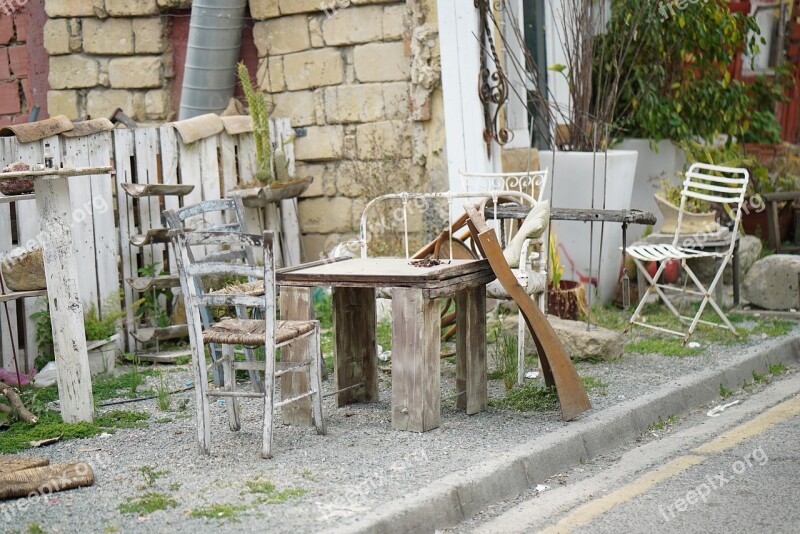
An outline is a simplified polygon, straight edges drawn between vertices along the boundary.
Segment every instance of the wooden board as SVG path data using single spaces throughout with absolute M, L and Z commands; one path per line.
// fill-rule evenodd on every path
M 505 260 L 495 232 L 487 227 L 483 216 L 475 205 L 464 206 L 469 216 L 469 224 L 473 239 L 478 243 L 481 251 L 491 264 L 492 268 L 506 291 L 518 305 L 536 345 L 546 384 L 556 386 L 561 408 L 562 418 L 566 421 L 572 420 L 591 408 L 591 404 L 576 370 L 553 328 L 524 289 L 520 285 Z
M 456 385 L 458 395 L 456 405 L 460 409 L 464 410 L 470 415 L 486 410 L 487 404 L 486 317 L 486 290 L 481 285 L 460 291 L 456 295 L 456 326 L 457 330 L 456 345 L 457 360 Z
M 362 388 L 355 388 L 337 394 L 337 407 L 358 401 L 378 401 L 377 378 L 377 339 L 376 334 L 377 322 L 375 290 L 368 288 L 344 288 L 334 287 L 332 293 L 334 341 L 334 365 L 335 387 L 337 391 L 360 383 L 364 384 Z
M 280 310 L 281 316 L 293 320 L 313 320 L 312 288 L 282 288 L 280 294 Z M 308 425 L 312 424 L 311 409 L 311 398 L 307 397 L 298 401 L 282 406 L 282 419 L 285 424 L 296 425 Z M 304 371 L 289 373 L 280 377 L 281 385 L 281 395 L 283 399 L 291 398 L 310 389 L 309 374 Z M 310 352 L 309 344 L 314 342 L 315 336 L 308 336 L 281 349 L 281 362 L 301 362 L 305 360 Z
M 640 210 L 615 210 L 581 209 L 562 208 L 552 207 L 550 216 L 551 220 L 558 220 L 592 222 L 611 222 L 648 225 L 654 225 L 657 221 L 656 216 L 652 213 Z M 496 215 L 498 219 L 525 219 L 530 211 L 530 207 L 513 204 L 502 204 L 496 207 Z M 484 216 L 488 219 L 495 218 L 495 207 L 485 207 Z

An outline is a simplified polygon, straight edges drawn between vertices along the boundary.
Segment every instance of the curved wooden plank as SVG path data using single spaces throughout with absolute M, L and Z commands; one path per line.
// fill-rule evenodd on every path
M 517 304 L 525 320 L 536 345 L 540 358 L 547 386 L 555 384 L 559 398 L 563 420 L 570 421 L 591 408 L 591 403 L 574 366 L 552 327 L 527 293 L 520 285 L 506 262 L 495 232 L 487 226 L 483 216 L 476 205 L 466 205 L 465 209 L 469 217 L 468 223 L 474 240 L 479 246 L 484 257 L 488 259 L 495 274 L 509 295 Z

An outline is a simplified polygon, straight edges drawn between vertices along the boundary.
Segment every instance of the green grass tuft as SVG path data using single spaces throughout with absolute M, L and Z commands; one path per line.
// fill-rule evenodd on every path
M 239 512 L 245 511 L 248 507 L 243 505 L 221 504 L 216 504 L 208 507 L 195 509 L 191 511 L 190 516 L 199 518 L 214 519 L 220 520 L 225 519 L 234 519 L 238 516 Z
M 786 371 L 786 366 L 782 363 L 778 362 L 780 363 L 773 364 L 769 364 L 768 367 L 770 373 L 774 376 L 778 375 Z
M 120 505 L 118 509 L 121 513 L 125 513 L 142 515 L 146 515 L 159 510 L 165 510 L 168 508 L 175 508 L 177 505 L 177 501 L 163 494 L 156 492 L 149 492 L 137 498 L 129 498 L 127 502 Z
M 294 489 L 288 489 L 280 491 L 276 491 L 275 485 L 267 480 L 258 479 L 245 482 L 250 494 L 258 495 L 254 502 L 261 504 L 280 504 L 285 502 L 291 498 L 295 498 L 300 497 L 306 494 L 307 490 L 298 488 Z
M 558 408 L 558 397 L 555 388 L 548 388 L 542 387 L 537 384 L 530 384 L 521 388 L 509 390 L 504 398 L 496 399 L 492 399 L 487 403 L 492 407 L 500 410 L 531 411 L 550 411 Z
M 733 395 L 733 391 L 732 391 L 728 389 L 722 384 L 720 384 L 719 393 L 720 395 L 723 399 L 728 398 Z

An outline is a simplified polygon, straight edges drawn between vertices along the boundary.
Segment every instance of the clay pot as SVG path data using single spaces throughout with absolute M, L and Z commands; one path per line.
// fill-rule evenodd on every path
M 548 314 L 557 316 L 563 319 L 573 320 L 577 320 L 582 310 L 585 311 L 587 306 L 585 289 L 582 283 L 573 281 L 561 280 L 558 289 L 549 288 L 547 302 Z
M 719 226 L 715 219 L 716 214 L 712 212 L 702 213 L 694 213 L 684 212 L 681 224 L 681 234 L 713 233 L 717 231 Z M 658 233 L 669 234 L 674 234 L 676 229 L 680 208 L 658 195 L 654 195 L 657 206 L 663 217 L 663 224 Z

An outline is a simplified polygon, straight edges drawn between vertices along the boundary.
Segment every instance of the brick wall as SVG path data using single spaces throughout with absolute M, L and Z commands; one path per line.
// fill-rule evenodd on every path
M 33 94 L 31 65 L 29 49 L 29 34 L 28 29 L 30 19 L 26 11 L 20 8 L 16 12 L 0 14 L 0 126 L 27 122 L 29 114 L 36 103 Z
M 439 62 L 434 0 L 250 0 L 251 14 L 256 21 L 254 35 L 260 58 L 258 81 L 271 96 L 275 115 L 291 117 L 293 127 L 303 127 L 306 135 L 295 140 L 297 174 L 315 176 L 314 182 L 299 203 L 300 224 L 304 234 L 307 259 L 314 259 L 338 242 L 355 236 L 360 216 L 368 197 L 391 191 L 445 189 L 446 175 L 443 159 L 444 126 L 439 87 Z

